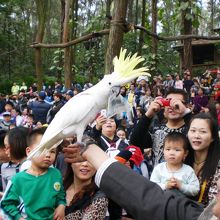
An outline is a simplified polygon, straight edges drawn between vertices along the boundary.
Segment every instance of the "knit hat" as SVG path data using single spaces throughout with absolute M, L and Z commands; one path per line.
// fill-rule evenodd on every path
M 125 150 L 127 150 L 131 152 L 132 152 L 132 157 L 131 155 L 130 161 L 132 161 L 136 166 L 140 166 L 140 165 L 144 159 L 143 155 L 139 147 L 132 145 L 125 148 Z
M 128 150 L 123 150 L 119 152 L 115 157 L 115 159 L 119 161 L 119 162 L 123 164 L 127 162 L 131 157 L 132 156 L 132 152 Z

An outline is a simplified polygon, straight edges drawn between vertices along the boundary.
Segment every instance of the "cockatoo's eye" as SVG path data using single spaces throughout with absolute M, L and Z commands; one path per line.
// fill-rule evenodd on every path
M 109 82 L 109 85 L 111 85 L 111 82 Z

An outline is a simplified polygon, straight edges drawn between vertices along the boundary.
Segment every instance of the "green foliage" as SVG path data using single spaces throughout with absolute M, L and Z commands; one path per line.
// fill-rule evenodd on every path
M 6 94 L 10 94 L 11 93 L 11 89 L 12 83 L 8 80 L 4 80 L 2 81 L 1 79 L 0 84 L 0 93 Z
M 37 15 L 36 5 L 34 0 L 25 1 L 19 0 L 1 0 L 0 5 L 0 83 L 0 91 L 10 91 L 11 84 L 15 81 L 20 84 L 23 80 L 29 86 L 36 81 L 35 70 L 35 50 L 29 47 L 35 40 L 38 20 Z M 198 28 L 205 36 L 209 31 L 207 24 L 211 21 L 210 12 L 212 8 L 201 8 L 201 1 L 180 1 L 166 0 L 164 1 L 158 1 L 158 33 L 162 36 L 174 36 L 180 34 L 181 26 L 181 19 L 182 12 L 185 12 L 185 18 L 191 21 L 194 28 Z M 72 67 L 75 73 L 74 81 L 81 83 L 88 81 L 95 83 L 103 77 L 105 53 L 106 46 L 105 37 L 100 37 L 76 45 L 75 63 Z M 105 1 L 90 0 L 86 1 L 79 0 L 78 3 L 79 10 L 77 20 L 71 16 L 69 25 L 77 28 L 77 37 L 101 30 L 106 28 L 105 7 Z M 160 73 L 164 74 L 178 72 L 179 56 L 177 52 L 172 49 L 173 43 L 160 41 L 158 43 L 158 52 L 156 56 L 151 53 L 152 38 L 144 35 L 144 45 L 142 49 L 142 53 L 146 60 L 145 64 L 149 67 L 152 74 L 156 74 Z M 47 84 L 53 84 L 57 77 L 57 73 L 61 73 L 63 81 L 63 50 L 59 49 L 44 49 L 42 51 L 42 65 L 44 76 L 44 82 Z M 61 5 L 60 0 L 54 0 L 49 2 L 44 40 L 44 43 L 60 43 L 61 39 L 60 23 Z M 139 30 L 129 32 L 124 35 L 123 47 L 128 49 L 129 52 L 137 52 L 139 40 Z M 146 18 L 144 27 L 151 31 L 151 1 L 146 1 Z M 141 10 L 142 4 L 138 0 L 138 14 L 135 15 L 135 1 L 133 1 L 134 23 L 136 15 L 138 24 L 141 20 Z M 218 23 L 220 10 L 215 2 L 214 9 L 214 18 Z

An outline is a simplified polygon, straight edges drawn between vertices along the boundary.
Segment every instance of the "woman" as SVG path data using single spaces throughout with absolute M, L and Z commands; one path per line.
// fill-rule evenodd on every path
M 97 187 L 94 182 L 94 176 L 96 171 L 94 167 L 87 161 L 69 164 L 68 165 L 66 175 L 64 179 L 64 187 L 66 191 L 66 196 L 67 204 L 65 212 L 65 219 L 73 219 L 78 220 L 83 219 L 104 220 L 108 204 L 108 201 L 105 195 Z
M 189 128 L 188 134 L 188 138 L 192 148 L 189 153 L 186 163 L 187 163 L 193 167 L 199 179 L 200 183 L 200 192 L 198 195 L 198 201 L 202 203 L 206 206 L 210 203 L 218 192 L 217 185 L 217 180 L 220 179 L 220 153 L 218 129 L 218 125 L 214 120 L 209 113 L 200 113 L 195 115 L 191 121 Z

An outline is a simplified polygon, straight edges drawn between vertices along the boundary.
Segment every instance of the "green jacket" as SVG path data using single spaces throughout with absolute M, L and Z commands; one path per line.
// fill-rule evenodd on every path
M 29 220 L 52 220 L 54 212 L 57 206 L 61 204 L 66 204 L 65 196 L 65 192 L 62 183 L 62 177 L 59 170 L 55 168 L 49 168 L 47 173 L 37 177 L 27 173 L 24 171 L 17 174 L 12 178 L 12 182 L 5 195 L 1 203 L 1 208 L 14 220 L 16 220 L 22 217 L 25 217 Z

